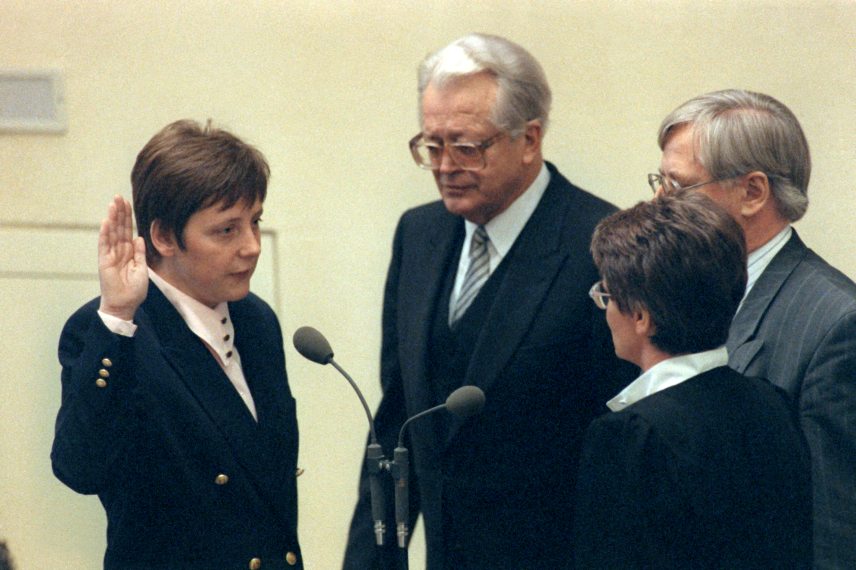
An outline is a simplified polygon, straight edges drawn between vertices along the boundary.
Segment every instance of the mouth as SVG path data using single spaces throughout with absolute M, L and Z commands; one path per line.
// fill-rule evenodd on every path
M 444 194 L 458 195 L 478 190 L 478 185 L 470 176 L 466 176 L 466 173 L 461 173 L 445 174 L 445 173 L 437 177 L 438 185 Z
M 456 196 L 461 195 L 477 190 L 477 186 L 470 184 L 442 184 L 441 189 L 444 195 Z

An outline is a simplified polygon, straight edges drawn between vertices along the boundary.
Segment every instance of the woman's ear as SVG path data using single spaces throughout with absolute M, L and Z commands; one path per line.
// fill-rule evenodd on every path
M 173 232 L 164 230 L 158 220 L 154 220 L 150 226 L 150 238 L 153 246 L 161 257 L 169 257 L 173 256 L 178 248 Z
M 652 337 L 656 332 L 656 327 L 651 318 L 649 311 L 643 307 L 639 309 L 634 309 L 633 312 L 634 324 L 636 333 L 641 336 Z

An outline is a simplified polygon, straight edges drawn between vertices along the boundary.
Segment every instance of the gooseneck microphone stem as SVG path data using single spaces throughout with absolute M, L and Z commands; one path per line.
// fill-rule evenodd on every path
M 476 386 L 466 385 L 452 392 L 443 404 L 431 408 L 416 414 L 405 421 L 400 430 L 397 447 L 394 451 L 393 460 L 389 467 L 391 471 L 395 486 L 394 490 L 396 523 L 396 533 L 398 545 L 403 552 L 403 567 L 408 568 L 407 550 L 407 542 L 409 531 L 409 451 L 403 446 L 404 435 L 409 424 L 415 420 L 435 412 L 445 409 L 459 418 L 464 419 L 480 413 L 485 403 L 485 397 L 483 391 Z
M 447 408 L 447 404 L 445 403 L 423 411 L 411 417 L 406 420 L 400 429 L 397 446 L 399 448 L 403 447 L 403 441 L 407 426 L 413 421 L 424 416 L 437 411 Z
M 380 479 L 380 473 L 387 466 L 388 462 L 385 458 L 382 448 L 378 442 L 373 419 L 370 409 L 363 395 L 350 375 L 330 356 L 327 360 L 350 384 L 359 398 L 368 419 L 370 430 L 370 442 L 366 450 L 366 466 L 369 476 L 371 506 L 373 521 L 373 530 L 375 537 L 376 545 L 383 546 L 386 531 L 385 516 L 385 501 Z
M 363 395 L 349 374 L 335 362 L 330 344 L 322 334 L 312 327 L 304 326 L 295 331 L 292 342 L 300 354 L 309 360 L 323 365 L 332 364 L 349 383 L 359 398 L 367 416 L 370 428 L 370 441 L 366 451 L 366 467 L 369 477 L 372 516 L 374 520 L 374 531 L 377 546 L 382 547 L 386 530 L 384 496 L 381 486 L 380 477 L 382 471 L 390 471 L 395 485 L 394 490 L 397 543 L 399 547 L 401 563 L 404 568 L 408 567 L 407 547 L 409 516 L 409 453 L 403 444 L 406 429 L 412 421 L 443 409 L 462 419 L 480 413 L 485 403 L 484 393 L 477 386 L 467 385 L 459 388 L 450 394 L 445 403 L 423 411 L 407 419 L 400 429 L 398 443 L 391 461 L 386 459 L 378 442 L 371 411 Z
M 331 364 L 341 373 L 350 384 L 360 399 L 368 420 L 370 429 L 370 440 L 372 444 L 377 444 L 377 439 L 373 419 L 368 405 L 363 395 L 349 374 L 330 356 L 329 363 Z
M 369 474 L 371 508 L 373 519 L 373 528 L 377 546 L 383 546 L 386 528 L 384 495 L 382 491 L 380 479 L 380 472 L 388 467 L 389 462 L 384 457 L 382 448 L 378 443 L 371 411 L 362 393 L 351 377 L 333 358 L 334 354 L 328 341 L 321 333 L 312 327 L 305 326 L 300 328 L 293 334 L 293 344 L 300 354 L 309 360 L 322 365 L 331 364 L 346 379 L 358 396 L 368 419 L 370 430 L 370 443 L 367 447 L 366 454 L 366 468 Z
M 405 421 L 400 429 L 397 446 L 393 453 L 393 462 L 389 465 L 394 484 L 394 493 L 397 543 L 400 549 L 406 549 L 409 531 L 409 452 L 403 443 L 404 435 L 409 424 L 413 421 L 424 416 L 447 408 L 448 404 L 444 403 L 416 414 Z M 405 552 L 402 563 L 407 569 L 408 560 Z

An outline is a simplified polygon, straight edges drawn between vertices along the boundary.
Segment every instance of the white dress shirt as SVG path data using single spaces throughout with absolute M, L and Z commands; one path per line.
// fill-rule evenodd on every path
M 660 362 L 646 371 L 623 390 L 616 396 L 607 402 L 607 406 L 614 412 L 619 411 L 650 395 L 681 383 L 693 377 L 715 368 L 727 365 L 728 359 L 727 351 L 725 345 L 712 350 L 673 357 Z
M 792 228 L 789 224 L 775 236 L 765 244 L 748 255 L 747 264 L 748 279 L 745 293 L 743 298 L 745 299 L 748 295 L 755 283 L 773 259 L 786 244 L 790 238 L 793 232 Z
M 234 344 L 234 327 L 229 314 L 227 302 L 220 303 L 213 309 L 199 302 L 170 284 L 149 268 L 149 277 L 175 308 L 192 332 L 200 338 L 218 362 L 244 402 L 254 419 L 258 419 L 254 402 L 241 366 L 240 354 Z M 133 336 L 136 330 L 134 323 L 97 311 L 104 323 L 112 332 L 126 336 Z
M 488 235 L 489 271 L 491 275 L 509 251 L 538 205 L 550 181 L 550 172 L 543 163 L 539 174 L 527 190 L 522 194 L 505 210 L 485 224 L 485 229 Z M 449 310 L 452 315 L 470 263 L 469 253 L 472 237 L 478 226 L 465 219 L 465 237 L 462 248 L 454 286 L 450 299 Z

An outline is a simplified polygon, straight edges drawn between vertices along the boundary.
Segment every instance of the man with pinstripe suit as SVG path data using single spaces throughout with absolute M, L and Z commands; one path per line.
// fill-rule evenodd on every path
M 663 152 L 659 173 L 649 175 L 649 183 L 658 194 L 680 188 L 696 188 L 724 207 L 744 228 L 748 252 L 748 288 L 730 329 L 727 345 L 730 367 L 745 375 L 763 377 L 786 390 L 793 398 L 812 455 L 814 568 L 822 569 L 856 568 L 856 283 L 824 261 L 801 241 L 791 224 L 802 217 L 808 206 L 807 190 L 811 167 L 808 144 L 797 119 L 786 106 L 769 96 L 741 90 L 727 90 L 702 95 L 684 103 L 666 117 L 660 127 L 658 143 Z

